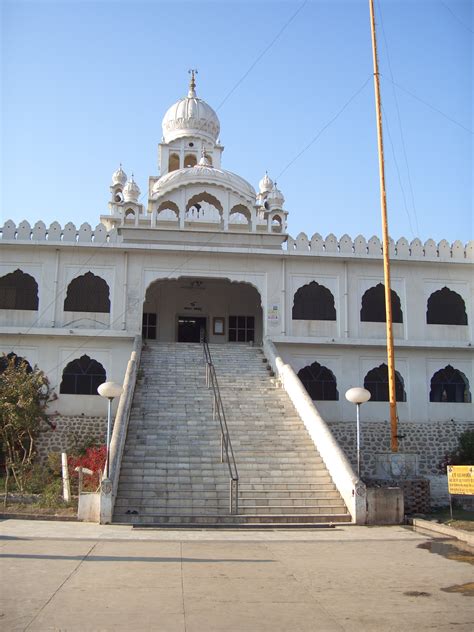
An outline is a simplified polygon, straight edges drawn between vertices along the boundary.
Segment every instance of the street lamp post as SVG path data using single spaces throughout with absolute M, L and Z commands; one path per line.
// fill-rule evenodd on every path
M 105 478 L 109 479 L 109 457 L 110 449 L 111 429 L 112 407 L 112 402 L 115 397 L 118 397 L 122 394 L 123 390 L 122 386 L 113 382 L 104 382 L 99 386 L 97 390 L 100 396 L 108 399 L 108 414 L 107 427 L 106 450 L 106 463 Z
M 360 405 L 370 400 L 371 394 L 368 390 L 360 387 L 354 387 L 345 392 L 345 396 L 348 401 L 356 405 L 356 432 L 357 454 L 357 473 L 360 478 Z

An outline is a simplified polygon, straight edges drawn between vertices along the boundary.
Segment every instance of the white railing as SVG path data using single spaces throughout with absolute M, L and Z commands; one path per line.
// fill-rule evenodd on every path
M 141 336 L 136 336 L 134 342 L 133 348 L 130 359 L 127 366 L 123 386 L 123 392 L 120 398 L 115 418 L 111 440 L 109 456 L 110 460 L 109 469 L 109 473 L 110 487 L 102 489 L 100 504 L 100 523 L 105 524 L 110 523 L 112 519 L 115 501 L 117 492 L 123 453 L 127 434 L 130 415 L 140 361 L 142 342 Z

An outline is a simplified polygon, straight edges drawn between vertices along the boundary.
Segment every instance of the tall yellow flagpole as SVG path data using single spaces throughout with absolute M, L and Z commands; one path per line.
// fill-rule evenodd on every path
M 392 317 L 391 291 L 389 249 L 389 240 L 386 199 L 383 144 L 382 121 L 379 78 L 375 24 L 373 0 L 369 0 L 371 27 L 375 93 L 377 129 L 380 187 L 383 242 L 384 281 L 385 291 L 386 321 L 387 356 L 388 364 L 389 399 L 391 432 L 391 452 L 398 452 L 398 437 L 395 380 L 395 372 Z

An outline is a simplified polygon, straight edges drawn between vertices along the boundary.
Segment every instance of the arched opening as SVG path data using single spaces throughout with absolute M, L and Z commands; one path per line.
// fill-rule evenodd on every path
M 231 208 L 229 215 L 229 224 L 237 228 L 245 227 L 249 229 L 251 221 L 251 214 L 249 209 L 245 205 L 239 204 Z
M 364 381 L 364 388 L 368 390 L 371 394 L 371 398 L 370 401 L 377 402 L 388 402 L 389 400 L 388 367 L 383 362 L 380 366 L 373 369 L 366 374 Z M 404 381 L 398 371 L 395 371 L 395 393 L 397 402 L 406 402 L 406 393 L 404 387 Z
M 339 400 L 339 394 L 337 388 L 337 381 L 332 371 L 317 362 L 315 362 L 305 367 L 298 372 L 298 376 L 310 396 L 312 400 L 323 401 L 335 401 Z
M 186 220 L 189 221 L 214 222 L 220 222 L 223 211 L 223 207 L 220 201 L 214 196 L 204 191 L 191 197 L 186 204 Z
M 178 220 L 179 216 L 179 210 L 178 206 L 174 201 L 166 200 L 161 202 L 157 209 L 157 221 L 174 221 Z
M 104 368 L 100 363 L 86 355 L 67 364 L 63 372 L 60 387 L 60 394 L 89 395 L 97 395 L 97 389 L 99 385 L 106 381 L 106 373 Z
M 38 295 L 38 285 L 36 281 L 32 276 L 18 269 L 13 272 L 6 275 L 0 278 L 0 309 L 17 310 L 28 310 L 37 311 L 39 302 Z
M 168 168 L 168 172 L 171 172 L 180 168 L 180 159 L 178 154 L 174 153 L 173 153 L 169 155 Z
M 135 224 L 135 211 L 132 209 L 130 208 L 125 211 L 124 220 L 125 218 L 125 223 L 128 223 Z
M 384 284 L 380 283 L 365 292 L 362 298 L 362 306 L 360 312 L 360 320 L 364 322 L 386 322 L 385 301 L 385 289 Z M 403 316 L 400 299 L 396 292 L 392 288 L 391 292 L 392 314 L 392 319 L 394 323 L 403 323 Z
M 21 356 L 17 356 L 13 351 L 7 354 L 3 354 L 0 358 L 0 374 L 4 372 L 9 365 L 9 363 L 13 365 L 15 369 L 24 366 L 27 373 L 31 373 L 33 370 L 31 366 L 27 360 Z
M 123 202 L 123 195 L 121 190 L 117 190 L 115 193 L 114 197 L 114 201 L 117 203 L 119 203 Z
M 79 312 L 106 313 L 110 313 L 110 308 L 109 287 L 105 280 L 95 275 L 89 271 L 89 272 L 72 280 L 67 289 L 67 293 L 64 303 L 64 311 Z
M 262 339 L 263 323 L 260 293 L 251 284 L 243 282 L 232 282 L 227 279 L 219 279 L 203 277 L 182 277 L 175 280 L 156 280 L 147 288 L 143 309 L 142 334 L 144 338 L 153 339 L 165 342 L 199 342 L 201 327 L 206 329 L 209 341 L 214 343 L 235 342 L 247 343 L 252 342 L 260 343 Z
M 336 313 L 334 297 L 329 289 L 313 280 L 312 282 L 298 289 L 294 296 L 292 315 L 293 320 L 325 320 L 336 321 Z
M 271 224 L 271 231 L 275 233 L 279 233 L 283 231 L 282 230 L 283 225 L 282 218 L 278 215 L 276 215 L 272 217 Z
M 464 299 L 459 294 L 444 286 L 443 288 L 431 294 L 428 300 L 427 305 L 426 320 L 427 324 L 458 325 L 467 325 L 468 323 Z
M 469 388 L 469 382 L 464 374 L 450 365 L 448 365 L 438 371 L 432 376 L 430 384 L 430 402 L 449 403 L 471 403 L 471 396 Z
M 197 164 L 197 156 L 194 154 L 186 154 L 184 160 L 184 168 L 193 167 Z

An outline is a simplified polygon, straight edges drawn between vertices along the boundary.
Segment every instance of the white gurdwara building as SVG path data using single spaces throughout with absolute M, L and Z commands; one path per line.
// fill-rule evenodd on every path
M 135 338 L 165 342 L 199 342 L 200 328 L 206 328 L 210 343 L 260 346 L 265 338 L 272 341 L 283 361 L 294 369 L 314 401 L 315 406 L 350 459 L 354 460 L 354 408 L 343 395 L 352 386 L 366 386 L 373 397 L 363 408 L 364 458 L 363 471 L 366 476 L 379 476 L 380 456 L 390 451 L 382 255 L 381 241 L 377 238 L 288 235 L 284 195 L 266 173 L 256 189 L 242 177 L 223 169 L 219 119 L 213 109 L 197 95 L 193 76 L 187 95 L 169 108 L 163 119 L 163 138 L 158 148 L 158 175 L 150 177 L 145 194 L 121 167 L 111 177 L 109 212 L 101 216 L 98 226 L 51 223 L 6 222 L 1 230 L 0 297 L 0 350 L 23 358 L 45 371 L 59 398 L 50 407 L 58 429 L 46 429 L 39 445 L 43 451 L 62 448 L 72 438 L 104 432 L 104 402 L 96 393 L 97 385 L 106 380 L 122 383 Z M 445 483 L 437 465 L 445 453 L 456 446 L 458 434 L 474 426 L 471 398 L 473 379 L 473 244 L 400 239 L 391 245 L 392 293 L 396 353 L 397 393 L 401 452 L 412 455 L 413 473 L 431 480 L 433 498 L 445 495 Z

